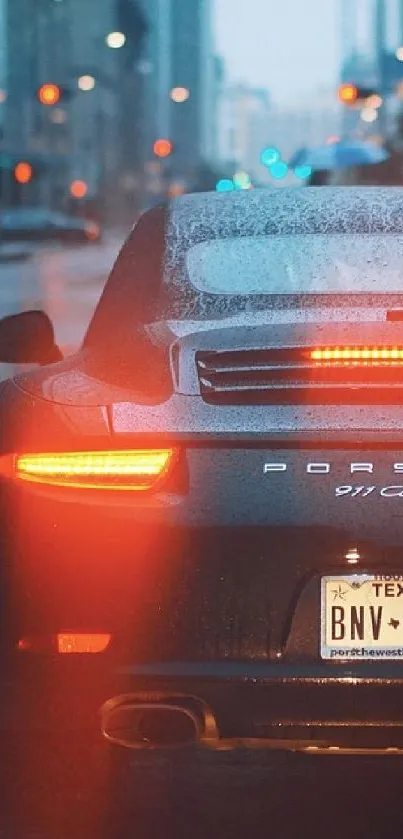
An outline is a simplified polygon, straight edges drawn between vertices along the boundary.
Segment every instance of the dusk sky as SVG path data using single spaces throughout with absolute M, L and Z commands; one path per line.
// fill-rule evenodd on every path
M 318 87 L 329 88 L 336 84 L 340 60 L 340 0 L 215 0 L 216 18 L 216 38 L 218 51 L 225 58 L 228 74 L 232 80 L 243 81 L 268 88 L 277 104 L 295 103 L 299 93 L 304 94 Z M 367 5 L 363 12 L 369 11 Z

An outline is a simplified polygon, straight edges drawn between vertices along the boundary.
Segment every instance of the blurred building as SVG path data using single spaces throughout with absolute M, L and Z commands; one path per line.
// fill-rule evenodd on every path
M 193 187 L 203 166 L 212 162 L 216 155 L 216 132 L 220 68 L 214 56 L 214 45 L 211 0 L 138 0 L 147 22 L 148 32 L 145 38 L 140 67 L 144 79 L 143 140 L 145 206 L 149 206 L 164 198 L 167 192 L 179 193 Z M 154 154 L 154 144 L 159 139 L 168 140 L 173 149 L 166 158 L 160 158 Z
M 213 161 L 217 153 L 217 116 L 220 82 L 220 67 L 215 58 L 212 18 L 212 0 L 52 0 L 1 0 L 5 5 L 5 39 L 9 57 L 5 70 L 7 91 L 5 151 L 9 154 L 9 172 L 0 199 L 3 203 L 24 201 L 91 212 L 117 220 L 120 215 L 132 218 L 138 211 L 164 197 L 171 184 L 179 190 L 189 188 L 197 179 L 200 168 Z M 19 159 L 32 164 L 33 175 L 29 184 L 16 184 L 12 168 Z M 37 93 L 45 82 L 56 85 L 60 99 L 51 106 L 40 104 Z M 172 152 L 165 160 L 155 154 L 154 144 L 160 138 L 172 143 Z
M 147 24 L 147 31 L 144 41 L 139 68 L 144 80 L 144 106 L 143 155 L 145 161 L 153 162 L 153 147 L 157 138 L 170 138 L 170 108 L 169 87 L 171 75 L 171 0 L 138 0 Z
M 219 149 L 220 164 L 224 167 L 229 165 L 235 170 L 247 171 L 254 179 L 258 179 L 265 174 L 260 164 L 260 153 L 271 137 L 271 121 L 273 116 L 268 92 L 264 89 L 254 88 L 244 84 L 228 84 L 223 86 L 220 98 Z
M 284 161 L 288 161 L 299 148 L 312 148 L 325 145 L 329 139 L 340 136 L 341 128 L 341 115 L 334 89 L 325 88 L 316 92 L 313 102 L 311 99 L 308 103 L 300 103 L 299 108 L 296 104 L 292 110 L 279 109 L 272 113 L 270 121 L 270 131 L 267 145 L 272 145 L 278 148 Z
M 4 0 L 0 0 L 0 129 L 2 125 L 4 117 L 4 107 L 6 95 L 6 45 L 5 10 L 5 4 Z
M 374 0 L 370 3 L 363 4 L 363 0 L 343 0 L 340 6 L 341 12 L 341 35 L 342 57 L 340 76 L 341 82 L 351 82 L 359 86 L 375 90 L 382 96 L 383 105 L 375 111 L 363 103 L 357 108 L 344 107 L 342 111 L 343 119 L 343 132 L 344 136 L 373 137 L 380 141 L 394 142 L 396 127 L 402 110 L 403 88 L 403 0 Z
M 214 122 L 214 94 L 215 76 L 212 7 L 212 0 L 171 0 L 171 56 L 170 97 L 170 138 L 173 144 L 173 151 L 171 163 L 173 175 L 187 182 L 193 178 L 198 167 L 202 162 L 211 160 L 214 155 L 216 126 Z M 173 92 L 179 89 L 184 90 L 186 98 L 182 101 L 178 101 Z
M 22 186 L 10 181 L 11 200 L 37 201 L 54 206 L 66 206 L 70 202 L 82 210 L 91 203 L 93 213 L 105 214 L 105 208 L 115 197 L 114 209 L 122 204 L 116 199 L 126 196 L 127 184 L 134 185 L 142 164 L 140 103 L 142 95 L 142 78 L 137 66 L 146 29 L 146 23 L 135 0 L 69 0 L 65 3 L 48 0 L 5 0 L 6 14 L 5 30 L 8 55 L 6 72 L 7 90 L 5 145 L 11 155 L 29 161 L 33 167 L 32 181 Z M 59 98 L 52 106 L 41 104 L 36 93 L 45 82 L 56 85 Z M 69 189 L 75 181 L 78 185 L 75 200 Z

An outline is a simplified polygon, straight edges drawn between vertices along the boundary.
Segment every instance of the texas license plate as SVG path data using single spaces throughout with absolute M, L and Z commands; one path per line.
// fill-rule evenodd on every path
M 348 574 L 341 576 L 326 576 L 321 579 L 321 659 L 344 660 L 383 660 L 399 659 L 403 662 L 403 574 L 391 575 Z

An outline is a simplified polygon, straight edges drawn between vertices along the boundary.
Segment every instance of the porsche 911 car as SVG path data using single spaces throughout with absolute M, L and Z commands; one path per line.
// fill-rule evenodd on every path
M 32 311 L 8 318 L 0 324 L 0 361 L 38 365 L 0 385 L 2 540 L 2 668 L 7 676 L 1 686 L 2 729 L 94 729 L 100 741 L 134 749 L 264 747 L 312 754 L 362 751 L 389 754 L 403 749 L 403 189 L 286 189 L 183 196 L 143 214 L 116 261 L 79 352 L 63 360 L 46 314 Z

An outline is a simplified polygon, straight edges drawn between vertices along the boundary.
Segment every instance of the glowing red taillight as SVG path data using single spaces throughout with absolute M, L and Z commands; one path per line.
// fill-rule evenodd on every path
M 350 346 L 337 346 L 333 347 L 323 347 L 310 350 L 310 356 L 311 360 L 321 363 L 328 364 L 341 363 L 355 365 L 398 365 L 403 364 L 403 347 L 394 346 L 390 347 L 378 346 L 366 346 L 362 347 Z
M 98 654 L 106 651 L 111 641 L 112 637 L 111 633 L 77 632 L 60 632 L 55 635 L 47 636 L 27 636 L 20 639 L 17 645 L 17 649 L 21 652 L 41 653 L 52 652 L 56 652 L 60 654 Z
M 145 490 L 152 489 L 167 473 L 174 459 L 175 449 L 141 449 L 122 451 L 99 451 L 56 453 L 31 453 L 11 455 L 0 458 L 0 472 L 5 476 L 23 481 L 69 487 L 116 490 Z

